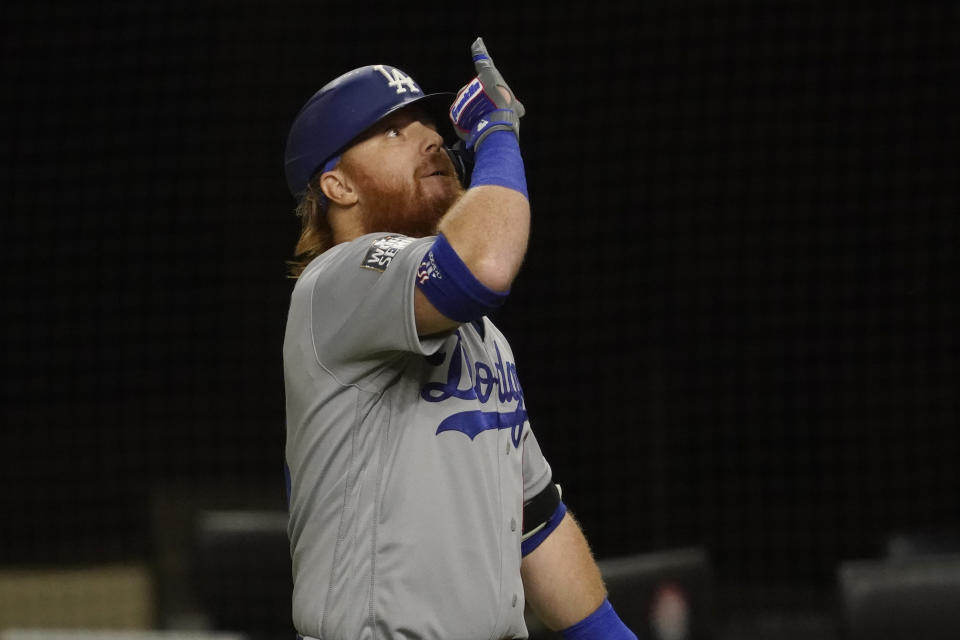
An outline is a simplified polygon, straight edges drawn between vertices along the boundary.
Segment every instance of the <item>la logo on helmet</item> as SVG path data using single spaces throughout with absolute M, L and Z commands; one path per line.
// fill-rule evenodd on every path
M 401 71 L 393 67 L 384 67 L 384 65 L 375 65 L 373 68 L 381 73 L 387 81 L 389 86 L 396 89 L 396 93 L 400 94 L 404 93 L 408 90 L 413 93 L 421 93 L 420 89 L 411 77 L 406 75 Z

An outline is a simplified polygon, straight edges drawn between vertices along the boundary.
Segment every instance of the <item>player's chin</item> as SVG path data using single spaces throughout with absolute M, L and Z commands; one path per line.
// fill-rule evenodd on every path
M 438 204 L 440 208 L 447 209 L 463 195 L 464 191 L 462 186 L 457 178 L 443 175 L 436 175 L 422 178 L 420 182 L 420 186 L 423 197 L 429 202 Z
M 421 186 L 425 193 L 456 193 L 463 190 L 457 177 L 441 174 L 436 174 L 420 178 Z

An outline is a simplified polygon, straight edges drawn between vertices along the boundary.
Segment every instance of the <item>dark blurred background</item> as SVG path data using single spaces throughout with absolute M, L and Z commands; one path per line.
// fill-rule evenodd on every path
M 306 99 L 326 81 L 356 66 L 384 62 L 407 70 L 426 90 L 455 90 L 473 76 L 468 44 L 482 34 L 499 68 L 527 107 L 522 139 L 534 216 L 530 253 L 509 302 L 494 318 L 511 339 L 538 439 L 600 559 L 693 546 L 708 551 L 721 620 L 776 609 L 830 611 L 839 563 L 880 556 L 895 533 L 953 531 L 959 525 L 960 307 L 960 117 L 960 6 L 955 2 L 697 2 L 426 4 L 222 1 L 7 3 L 3 6 L 2 318 L 4 327 L 0 443 L 0 566 L 15 571 L 144 563 L 150 576 L 185 573 L 186 520 L 200 507 L 282 510 L 284 421 L 281 345 L 290 287 L 284 268 L 299 230 L 283 177 L 282 155 L 289 123 Z M 163 601 L 148 619 L 163 627 Z

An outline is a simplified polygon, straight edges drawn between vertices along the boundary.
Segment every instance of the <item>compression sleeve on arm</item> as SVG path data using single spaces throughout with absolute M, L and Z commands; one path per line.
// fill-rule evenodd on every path
M 444 236 L 440 234 L 422 260 L 417 273 L 417 285 L 433 306 L 445 316 L 460 323 L 464 323 L 477 319 L 501 306 L 510 292 L 497 292 L 488 288 L 476 278 L 460 258 Z
M 502 186 L 517 191 L 529 199 L 525 175 L 524 165 L 516 134 L 509 130 L 498 130 L 490 133 L 476 152 L 475 161 L 470 184 L 471 188 L 486 185 Z

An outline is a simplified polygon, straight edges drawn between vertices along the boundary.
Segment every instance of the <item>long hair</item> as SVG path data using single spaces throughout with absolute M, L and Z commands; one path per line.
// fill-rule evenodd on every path
M 318 174 L 309 184 L 306 193 L 296 208 L 295 213 L 301 220 L 301 233 L 295 247 L 293 258 L 287 261 L 289 277 L 296 279 L 300 276 L 310 261 L 333 246 L 333 233 L 327 217 L 326 212 L 328 202 L 320 190 Z

